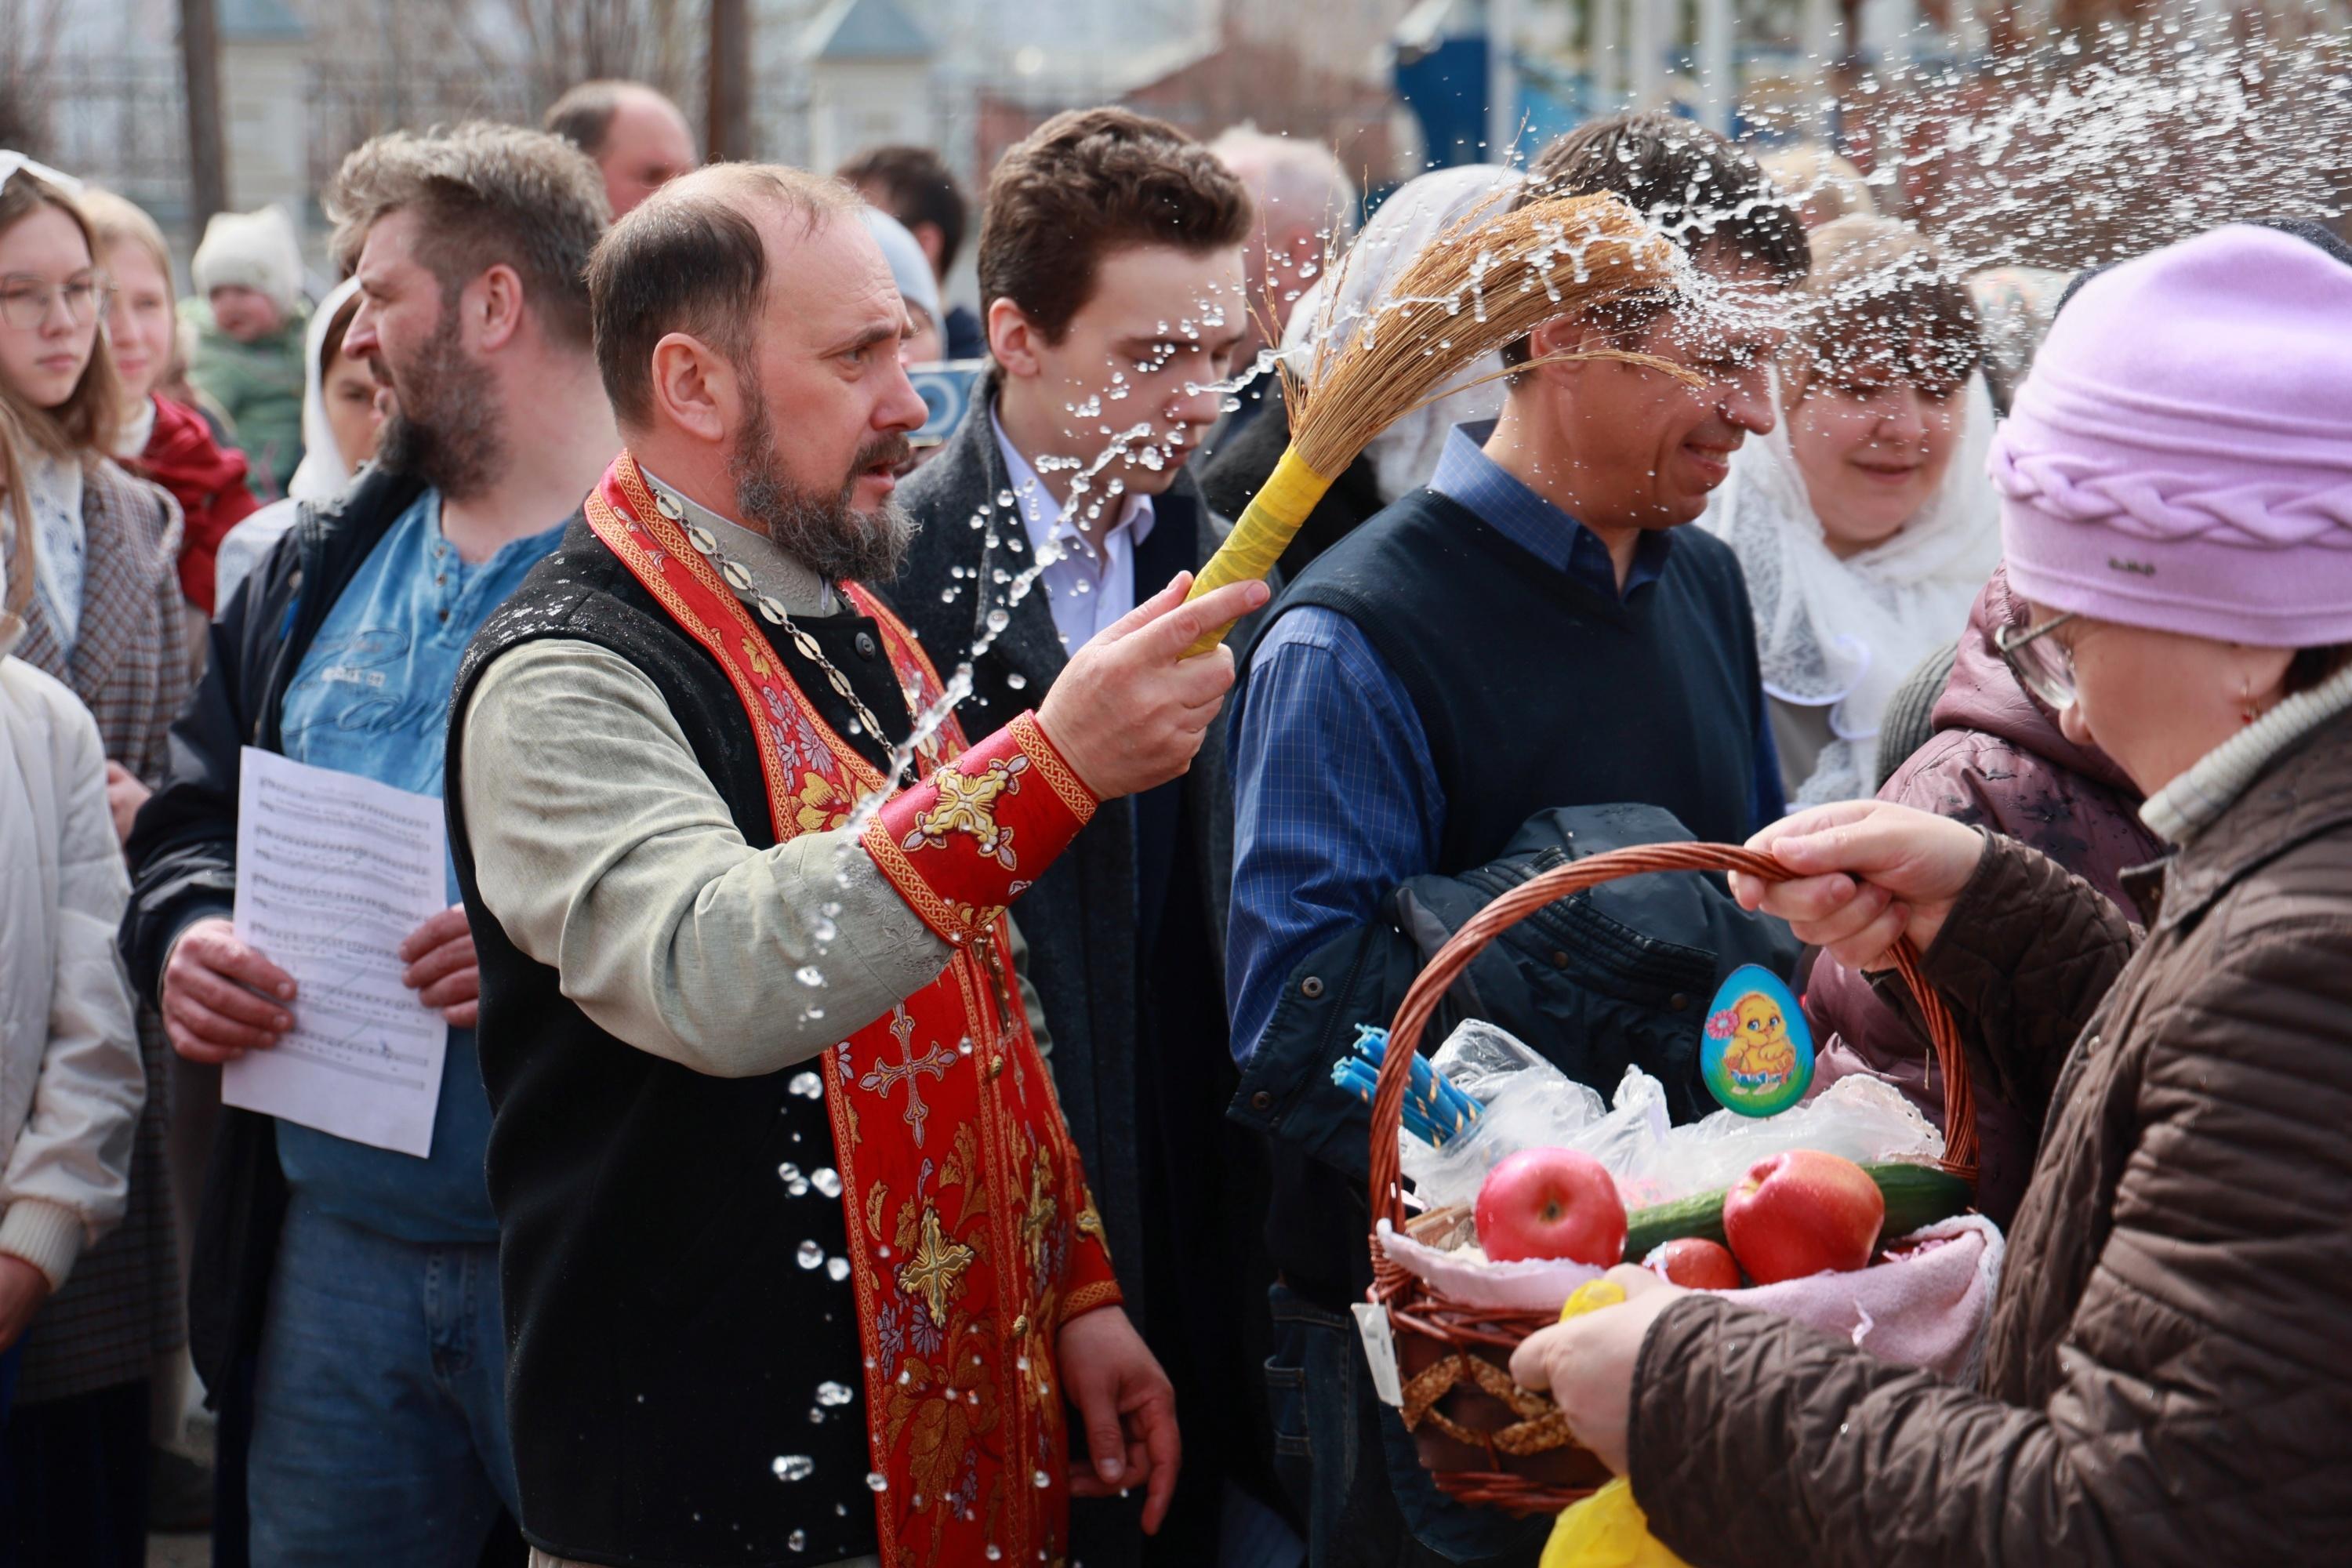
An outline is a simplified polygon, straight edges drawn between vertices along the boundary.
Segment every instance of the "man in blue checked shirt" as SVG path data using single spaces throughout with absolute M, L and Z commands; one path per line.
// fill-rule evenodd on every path
M 1780 295 L 1810 267 L 1804 232 L 1742 153 L 1687 121 L 1644 114 L 1592 123 L 1546 150 L 1519 199 L 1614 190 L 1677 239 L 1707 281 L 1706 304 L 1657 298 L 1548 323 L 1503 353 L 1515 375 L 1499 421 L 1455 430 L 1428 488 L 1396 502 L 1318 561 L 1278 602 L 1247 658 L 1230 721 L 1237 820 L 1227 977 L 1236 1058 L 1249 1060 L 1297 967 L 1335 938 L 1370 923 L 1396 887 L 1421 873 L 1457 874 L 1492 862 L 1530 816 L 1560 806 L 1633 801 L 1666 808 L 1697 838 L 1738 842 L 1783 810 L 1747 595 L 1737 561 L 1719 542 L 1691 529 L 1742 440 L 1771 430 L 1770 368 Z M 1492 1533 L 1471 1545 L 1371 1451 L 1348 1458 L 1390 1426 L 1389 1458 L 1413 1472 L 1409 1439 L 1365 1390 L 1331 1398 L 1315 1378 L 1300 1437 L 1313 1462 L 1297 1473 L 1313 1565 L 1534 1562 L 1542 1532 Z M 1284 1273 L 1275 1297 L 1277 1372 L 1298 1334 L 1353 1327 L 1342 1315 L 1368 1282 L 1361 1187 L 1296 1152 L 1280 1148 L 1269 1237 Z M 1697 370 L 1704 387 L 1622 360 L 1528 362 L 1601 346 L 1633 350 Z

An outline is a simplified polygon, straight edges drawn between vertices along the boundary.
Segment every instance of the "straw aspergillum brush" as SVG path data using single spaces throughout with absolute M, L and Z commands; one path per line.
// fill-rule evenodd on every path
M 1328 332 L 1303 372 L 1286 361 L 1281 370 L 1292 435 L 1286 451 L 1227 538 L 1198 574 L 1191 598 L 1225 584 L 1266 575 L 1322 495 L 1381 430 L 1430 399 L 1459 373 L 1549 320 L 1588 313 L 1638 293 L 1672 289 L 1687 265 L 1674 244 L 1614 195 L 1550 197 L 1498 213 L 1474 212 L 1441 234 L 1401 271 L 1381 305 Z M 1642 363 L 1698 384 L 1696 374 L 1654 356 L 1607 348 L 1548 354 L 1529 364 L 1573 358 L 1613 358 Z M 1190 651 L 1204 652 L 1224 637 L 1223 627 L 1205 635 Z

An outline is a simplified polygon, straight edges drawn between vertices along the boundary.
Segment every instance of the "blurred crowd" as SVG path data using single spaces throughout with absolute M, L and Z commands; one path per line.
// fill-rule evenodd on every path
M 325 192 L 334 281 L 321 288 L 284 212 L 218 215 L 181 274 L 154 219 L 74 174 L 0 151 L 0 1564 L 142 1563 L 150 1529 L 202 1529 L 231 1563 L 930 1563 L 998 1559 L 1276 1566 L 1536 1563 L 1545 1527 L 1443 1497 L 1364 1367 L 1366 1121 L 1330 1068 L 1483 902 L 1561 858 L 1661 839 L 1780 845 L 1795 880 L 1638 900 L 1491 952 L 1460 998 L 1606 1094 L 1631 1063 L 1665 1079 L 1677 1121 L 1705 1112 L 1691 993 L 1743 953 L 1791 970 L 1822 1047 L 1819 1085 L 1872 1074 L 1942 1116 L 1925 1027 L 1878 958 L 1907 932 L 1969 1033 L 1982 1143 L 1978 1206 L 2012 1237 L 1981 1384 L 1895 1383 L 1847 1348 L 1758 1330 L 1723 1302 L 1644 1301 L 1649 1349 L 1565 1339 L 1544 1373 L 1580 1439 L 1632 1478 L 1659 1534 L 1692 1563 L 2323 1561 L 2347 1498 L 2344 986 L 2352 708 L 2352 251 L 2306 214 L 2235 226 L 2082 275 L 1960 268 L 1828 146 L 1744 149 L 1670 115 L 1597 120 L 1512 165 L 1436 168 L 1370 199 L 1328 149 L 1238 126 L 1205 144 L 1124 109 L 1062 114 L 1010 150 L 974 199 L 928 148 L 873 147 L 830 175 L 702 162 L 686 116 L 642 84 L 583 83 L 532 129 L 474 124 L 369 142 Z M 240 758 L 257 749 L 446 801 L 448 905 L 397 951 L 405 984 L 449 1026 L 430 1154 L 421 1159 L 222 1102 L 222 1070 L 296 1029 L 297 980 L 237 928 Z M 1386 321 L 1412 262 L 1529 203 L 1601 195 L 1657 225 L 1728 313 L 1664 290 L 1458 364 L 1329 481 L 1262 595 L 1227 588 L 1228 651 L 1192 659 L 1183 590 L 1285 458 L 1323 355 Z M 986 1276 L 1000 1302 L 953 1332 L 1009 1336 L 1058 1373 L 958 1384 L 944 1300 Z M 986 842 L 950 887 L 920 847 Z M 1005 1062 L 1036 1100 L 990 1110 Z M 1052 1310 L 1012 1302 L 1017 1253 Z

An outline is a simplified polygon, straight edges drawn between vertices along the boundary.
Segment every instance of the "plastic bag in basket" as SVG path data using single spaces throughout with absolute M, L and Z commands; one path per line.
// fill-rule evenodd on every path
M 1501 1160 L 1526 1148 L 1564 1147 L 1591 1155 L 1612 1172 L 1629 1207 L 1645 1206 L 1729 1186 L 1762 1157 L 1795 1149 L 1814 1149 L 1865 1163 L 1898 1158 L 1932 1163 L 1945 1152 L 1941 1134 L 1895 1088 L 1864 1074 L 1842 1079 L 1810 1101 L 1766 1119 L 1719 1110 L 1694 1123 L 1670 1127 L 1664 1085 L 1636 1067 L 1628 1068 L 1607 1108 L 1594 1089 L 1570 1079 L 1538 1054 L 1492 1024 L 1472 1019 L 1460 1025 L 1430 1062 L 1437 1073 L 1480 1104 L 1481 1114 L 1468 1131 L 1437 1147 L 1401 1131 L 1401 1167 L 1427 1207 L 1474 1205 L 1486 1173 Z
M 1629 1069 L 1610 1108 L 1594 1089 L 1568 1078 L 1558 1068 L 1500 1028 L 1475 1019 L 1459 1025 L 1430 1062 L 1437 1073 L 1481 1104 L 1482 1114 L 1469 1131 L 1437 1148 L 1409 1135 L 1401 1136 L 1402 1170 L 1413 1182 L 1417 1196 L 1429 1207 L 1474 1204 L 1487 1173 L 1501 1160 L 1524 1149 L 1549 1146 L 1570 1148 L 1591 1155 L 1616 1173 L 1633 1167 L 1669 1131 L 1664 1087 L 1637 1069 Z

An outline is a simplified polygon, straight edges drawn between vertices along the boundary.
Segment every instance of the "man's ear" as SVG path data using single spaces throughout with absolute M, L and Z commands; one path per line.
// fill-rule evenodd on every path
M 523 281 L 513 266 L 502 262 L 490 267 L 467 285 L 460 296 L 460 308 L 474 342 L 480 352 L 494 352 L 511 343 L 522 329 L 527 303 Z
M 1024 379 L 1038 376 L 1043 371 L 1039 350 L 1046 346 L 1044 335 L 1012 300 L 1001 296 L 989 305 L 986 325 L 991 355 L 1009 376 Z
M 650 364 L 651 399 L 656 420 L 715 445 L 725 442 L 738 426 L 745 404 L 740 379 L 731 360 L 691 334 L 672 331 L 660 339 L 652 351 Z
M 1587 353 L 1607 345 L 1607 334 L 1582 314 L 1556 317 L 1538 325 L 1528 333 L 1530 358 L 1537 361 L 1559 353 Z M 1576 369 L 1579 362 L 1568 361 L 1535 367 L 1535 374 Z

